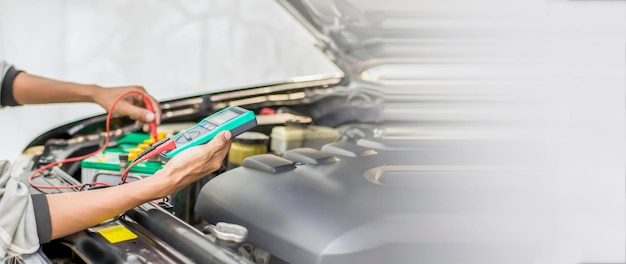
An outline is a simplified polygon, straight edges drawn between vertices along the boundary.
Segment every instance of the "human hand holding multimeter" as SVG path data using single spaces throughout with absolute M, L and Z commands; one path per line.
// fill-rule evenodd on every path
M 205 118 L 195 125 L 175 135 L 170 139 L 175 143 L 175 148 L 161 153 L 162 156 L 169 159 L 188 148 L 206 143 L 212 139 L 221 132 L 227 130 L 231 132 L 232 138 L 256 126 L 257 124 L 256 118 L 253 112 L 237 106 L 230 106 L 211 115 Z
M 125 183 L 127 174 L 134 165 L 157 155 L 160 155 L 167 160 L 172 158 L 186 149 L 203 144 L 207 143 L 221 132 L 229 129 L 232 138 L 256 126 L 257 122 L 256 118 L 253 112 L 237 106 L 230 106 L 215 113 L 205 118 L 193 126 L 175 135 L 170 138 L 156 143 L 150 148 L 138 155 L 122 173 L 121 178 L 121 183 Z

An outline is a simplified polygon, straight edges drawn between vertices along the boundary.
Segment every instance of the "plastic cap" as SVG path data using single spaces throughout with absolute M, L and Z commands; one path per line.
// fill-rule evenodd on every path
M 215 226 L 213 230 L 213 235 L 218 239 L 224 241 L 229 241 L 237 243 L 243 243 L 247 237 L 248 232 L 247 228 L 240 225 L 221 222 L 218 222 Z
M 137 145 L 137 148 L 141 149 L 142 151 L 147 149 L 151 146 L 150 145 L 141 143 Z
M 136 156 L 142 152 L 144 150 L 137 148 L 133 148 L 129 150 L 129 155 L 133 155 L 134 154 Z
M 167 137 L 168 133 L 163 131 L 159 131 L 157 134 L 157 139 L 160 140 L 161 140 Z

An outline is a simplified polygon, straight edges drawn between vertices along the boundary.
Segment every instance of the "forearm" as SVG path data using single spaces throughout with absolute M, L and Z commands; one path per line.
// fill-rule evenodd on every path
M 22 72 L 15 77 L 13 84 L 13 94 L 15 101 L 21 104 L 39 104 L 52 103 L 75 102 L 94 102 L 94 98 L 101 87 L 94 85 L 88 85 L 58 81 Z
M 229 149 L 231 136 L 230 132 L 226 131 L 219 134 L 207 144 L 193 147 L 182 152 L 168 162 L 165 167 L 151 176 L 136 182 L 113 187 L 89 191 L 58 194 L 51 194 L 46 196 L 49 210 L 52 239 L 59 238 L 93 226 L 105 220 L 146 202 L 160 198 L 179 190 L 186 186 L 219 169 Z
M 157 177 L 153 178 L 148 178 L 140 181 L 113 187 L 89 191 L 47 195 L 52 233 L 52 239 L 59 238 L 90 227 L 146 202 L 157 199 L 166 195 L 172 191 L 172 184 L 163 179 Z

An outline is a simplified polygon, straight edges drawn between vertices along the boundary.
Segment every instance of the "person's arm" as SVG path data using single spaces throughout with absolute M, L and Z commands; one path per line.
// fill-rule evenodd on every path
M 129 86 L 110 88 L 104 88 L 97 85 L 90 85 L 59 81 L 38 76 L 23 72 L 19 72 L 14 78 L 10 92 L 14 101 L 18 104 L 35 104 L 58 103 L 81 102 L 93 102 L 99 104 L 107 111 L 115 99 L 121 94 L 129 90 L 136 90 L 146 92 L 144 88 L 140 86 Z M 143 107 L 144 103 L 142 97 L 137 94 L 131 94 L 126 96 L 116 107 L 113 112 L 119 115 L 129 115 L 132 119 L 144 122 L 150 122 L 156 118 L 157 122 L 160 122 L 160 107 L 157 101 L 151 97 L 150 98 L 155 109 L 155 115 Z
M 46 195 L 48 205 L 52 239 L 59 238 L 85 229 L 139 205 L 168 195 L 206 176 L 220 167 L 228 151 L 230 144 L 230 132 L 223 132 L 207 144 L 191 148 L 182 152 L 168 162 L 163 169 L 153 175 L 139 181 L 113 187 L 88 191 Z

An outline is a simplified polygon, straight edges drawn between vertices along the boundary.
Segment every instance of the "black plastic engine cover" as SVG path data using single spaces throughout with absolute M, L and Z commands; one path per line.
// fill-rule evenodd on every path
M 517 214 L 520 203 L 515 200 L 515 175 L 510 172 L 474 169 L 507 163 L 506 156 L 496 153 L 491 157 L 476 156 L 460 149 L 485 149 L 483 142 L 380 142 L 378 150 L 343 142 L 329 144 L 323 147 L 321 152 L 312 149 L 294 150 L 279 157 L 268 154 L 249 157 L 242 166 L 224 173 L 203 186 L 195 211 L 202 218 L 213 223 L 221 221 L 243 225 L 249 229 L 248 241 L 291 263 L 482 263 L 523 262 L 529 260 L 524 258 L 514 260 L 497 258 L 498 252 L 510 253 L 510 250 L 528 250 L 529 241 L 513 241 L 494 235 L 503 230 L 510 230 L 508 216 Z M 489 213 L 507 217 L 483 217 Z M 285 157 L 294 159 L 295 169 Z

